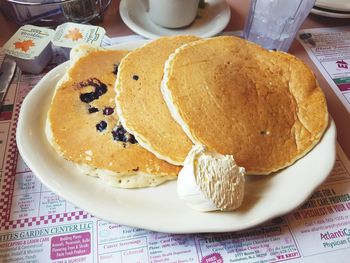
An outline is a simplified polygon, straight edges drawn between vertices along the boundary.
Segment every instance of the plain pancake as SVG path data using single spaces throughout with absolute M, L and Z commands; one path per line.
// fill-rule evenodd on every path
M 115 186 L 128 188 L 154 186 L 171 179 L 176 179 L 180 168 L 158 159 L 152 154 L 139 145 L 132 135 L 126 132 L 121 125 L 115 111 L 115 95 L 114 86 L 116 79 L 116 72 L 117 66 L 128 51 L 114 50 L 102 50 L 85 45 L 72 49 L 71 56 L 73 56 L 70 68 L 64 77 L 57 86 L 48 115 L 46 132 L 49 140 L 57 151 L 66 159 L 75 163 L 87 173 L 91 175 L 102 177 Z
M 171 113 L 194 143 L 202 144 L 222 154 L 232 154 L 239 165 L 245 167 L 248 174 L 268 174 L 290 165 L 309 151 L 321 138 L 328 124 L 328 115 L 325 97 L 318 85 L 314 75 L 304 63 L 292 55 L 281 52 L 268 51 L 253 43 L 234 37 L 218 37 L 191 43 L 179 48 L 169 59 L 166 63 L 162 91 Z
M 163 37 L 147 44 L 146 45 L 131 52 L 123 59 L 119 67 L 118 77 L 116 85 L 118 114 L 124 127 L 133 134 L 141 145 L 153 153 L 159 158 L 167 161 L 172 164 L 181 165 L 191 148 L 193 144 L 183 131 L 179 124 L 174 121 L 165 103 L 161 93 L 160 88 L 164 70 L 164 65 L 170 54 L 182 45 L 200 39 L 194 36 L 177 36 L 173 37 Z

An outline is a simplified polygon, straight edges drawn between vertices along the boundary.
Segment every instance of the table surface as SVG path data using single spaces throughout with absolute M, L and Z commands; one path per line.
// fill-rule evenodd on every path
M 330 87 L 322 75 L 308 56 L 304 48 L 295 40 L 289 52 L 300 58 L 313 69 L 320 84 L 326 94 L 329 111 L 335 122 L 337 127 L 337 131 L 338 141 L 349 159 L 350 159 L 350 115 Z M 105 13 L 103 21 L 96 24 L 103 27 L 104 27 L 108 36 L 113 37 L 134 34 L 123 22 L 119 14 L 119 6 L 120 0 L 112 0 L 112 2 Z M 224 31 L 243 30 L 245 19 L 248 12 L 250 1 L 234 0 L 227 0 L 227 1 L 231 8 L 231 19 Z M 339 26 L 346 26 L 350 25 L 350 19 L 340 19 L 324 17 L 310 14 L 302 26 L 302 28 L 332 27 Z M 14 23 L 5 19 L 5 18 L 0 12 L 0 47 L 12 36 L 19 26 Z

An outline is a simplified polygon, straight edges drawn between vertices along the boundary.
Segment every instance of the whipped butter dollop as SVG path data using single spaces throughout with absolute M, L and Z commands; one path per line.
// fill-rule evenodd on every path
M 224 155 L 208 150 L 204 145 L 194 145 L 185 160 L 184 165 L 178 176 L 177 185 L 177 192 L 179 197 L 193 209 L 201 211 L 213 211 L 217 210 L 226 211 L 231 211 L 239 207 L 243 203 L 245 178 L 244 179 L 245 169 L 236 165 L 232 155 Z

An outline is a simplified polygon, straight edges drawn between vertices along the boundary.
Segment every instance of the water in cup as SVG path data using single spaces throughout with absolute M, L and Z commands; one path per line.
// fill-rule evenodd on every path
M 245 39 L 261 45 L 267 49 L 275 49 L 284 51 L 288 51 L 294 39 L 297 32 L 314 5 L 315 1 L 316 0 L 252 0 L 249 14 L 245 25 L 244 34 Z

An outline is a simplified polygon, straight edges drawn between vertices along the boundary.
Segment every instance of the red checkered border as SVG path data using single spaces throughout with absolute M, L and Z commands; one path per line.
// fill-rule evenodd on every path
M 16 141 L 16 136 L 17 122 L 22 102 L 14 106 L 14 112 L 10 128 L 9 137 L 9 142 L 7 146 L 7 152 L 5 158 L 5 162 L 4 171 L 2 177 L 2 184 L 0 201 L 1 223 L 3 226 L 4 222 L 9 221 L 12 199 L 16 172 L 16 168 L 18 157 L 18 153 Z
M 48 215 L 36 217 L 20 219 L 9 221 L 4 222 L 1 227 L 4 230 L 15 229 L 35 226 L 51 224 L 71 221 L 74 220 L 80 220 L 89 218 L 93 217 L 91 215 L 84 211 L 76 211 L 72 212 L 58 214 Z

